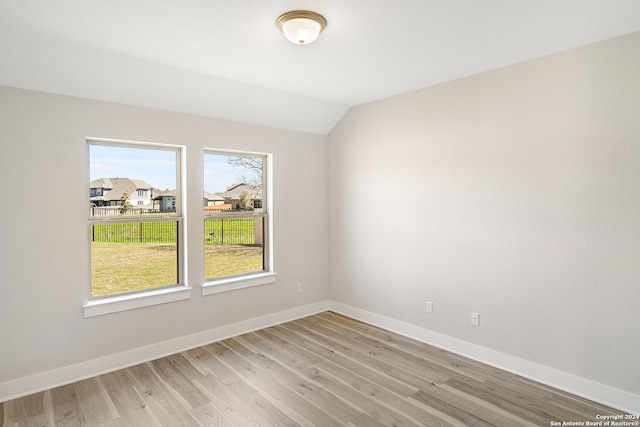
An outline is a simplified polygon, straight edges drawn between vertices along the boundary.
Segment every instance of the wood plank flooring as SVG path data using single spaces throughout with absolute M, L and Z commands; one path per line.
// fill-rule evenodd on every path
M 436 348 L 331 312 L 319 314 L 200 347 L 164 358 L 0 404 L 0 418 L 5 426 L 365 426 L 551 426 L 552 422 L 575 421 L 598 421 L 595 416 L 620 414 L 615 410 Z

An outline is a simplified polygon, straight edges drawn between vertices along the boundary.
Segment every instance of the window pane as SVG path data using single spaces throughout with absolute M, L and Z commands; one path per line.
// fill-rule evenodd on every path
M 205 218 L 205 279 L 214 279 L 234 275 L 252 273 L 264 271 L 264 217 L 247 217 L 245 218 Z
M 177 285 L 182 282 L 180 254 L 182 220 L 179 215 L 179 167 L 180 149 L 172 146 L 97 140 L 89 140 L 89 222 L 91 253 L 91 297 L 100 297 Z M 171 219 L 159 219 L 160 215 Z
M 263 184 L 264 156 L 257 156 L 220 154 L 204 153 L 204 201 L 205 213 L 216 213 L 232 211 L 255 211 L 262 212 L 263 202 Z
M 148 222 L 138 222 L 95 224 L 91 226 L 92 238 L 91 248 L 92 282 L 92 297 L 144 290 L 178 284 L 178 268 L 177 221 L 150 221 Z
M 177 213 L 175 208 L 177 165 L 175 150 L 125 147 L 116 145 L 105 145 L 91 144 L 89 148 L 90 164 L 90 191 L 89 196 L 90 216 L 126 216 L 157 213 L 168 214 Z
M 205 256 L 205 279 L 213 279 L 242 274 L 261 272 L 266 270 L 265 241 L 266 208 L 263 198 L 265 156 L 227 153 L 211 153 L 204 154 L 204 208 L 205 218 L 204 222 L 205 238 L 204 246 Z

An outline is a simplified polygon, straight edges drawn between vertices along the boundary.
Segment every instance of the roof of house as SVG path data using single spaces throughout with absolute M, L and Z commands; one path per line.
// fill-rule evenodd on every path
M 136 187 L 136 189 L 152 189 L 153 187 L 145 181 L 136 179 L 132 179 L 131 181 L 133 182 Z
M 240 199 L 240 195 L 246 190 L 249 194 L 251 199 L 258 200 L 262 199 L 262 186 L 253 186 L 248 184 L 242 183 L 234 184 L 226 189 L 224 192 L 219 192 L 215 194 L 225 199 Z
M 204 194 L 204 198 L 208 200 L 209 201 L 222 201 L 225 199 L 218 194 L 210 193 L 205 191 Z
M 113 188 L 113 183 L 112 183 L 110 178 L 100 178 L 90 182 L 90 188 L 98 188 L 109 189 Z
M 176 191 L 175 189 L 173 190 L 168 190 L 160 191 L 156 192 L 156 193 L 152 200 L 159 200 L 163 198 L 164 197 L 176 197 Z
M 102 188 L 108 190 L 101 196 L 90 197 L 90 201 L 98 201 L 96 200 L 109 201 L 120 200 L 125 192 L 129 195 L 132 195 L 137 189 L 153 189 L 149 184 L 142 180 L 125 178 L 100 178 L 90 182 L 90 188 Z

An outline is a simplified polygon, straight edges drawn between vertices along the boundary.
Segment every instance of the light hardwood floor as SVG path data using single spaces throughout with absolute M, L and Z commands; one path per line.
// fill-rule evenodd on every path
M 550 426 L 555 421 L 597 421 L 596 415 L 619 415 L 618 411 L 474 361 L 331 312 L 319 314 L 204 346 L 150 362 L 0 404 L 0 418 L 5 426 L 340 426 Z

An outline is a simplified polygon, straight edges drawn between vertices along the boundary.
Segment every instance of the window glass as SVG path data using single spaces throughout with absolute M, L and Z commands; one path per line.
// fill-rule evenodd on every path
M 89 140 L 89 168 L 90 172 L 89 195 L 89 230 L 91 250 L 91 297 L 101 297 L 176 285 L 181 282 L 180 240 L 183 223 L 175 201 L 179 196 L 179 149 L 168 146 L 98 141 Z M 169 197 L 172 201 L 168 210 L 163 202 Z
M 268 237 L 268 212 L 266 206 L 266 191 L 265 172 L 266 156 L 259 154 L 216 152 L 211 151 L 204 154 L 204 222 L 205 240 L 204 244 L 205 260 L 205 279 L 212 280 L 233 276 L 262 272 L 267 270 L 268 258 L 266 241 Z

